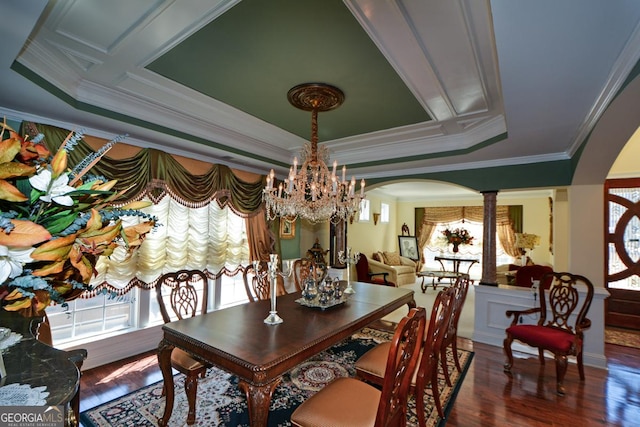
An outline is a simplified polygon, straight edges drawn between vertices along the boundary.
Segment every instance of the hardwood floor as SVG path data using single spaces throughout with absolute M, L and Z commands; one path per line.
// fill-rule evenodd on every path
M 570 364 L 565 380 L 566 396 L 560 397 L 555 394 L 555 362 L 549 358 L 542 368 L 536 357 L 514 352 L 515 361 L 511 378 L 502 371 L 503 357 L 502 348 L 476 343 L 460 338 L 459 347 L 476 352 L 447 422 L 448 426 L 637 426 L 640 419 L 640 349 L 605 344 L 605 351 L 608 361 L 608 370 L 585 367 L 586 380 L 581 383 L 575 364 Z M 141 387 L 162 380 L 154 351 L 140 356 L 83 372 L 81 384 L 81 411 L 126 394 Z

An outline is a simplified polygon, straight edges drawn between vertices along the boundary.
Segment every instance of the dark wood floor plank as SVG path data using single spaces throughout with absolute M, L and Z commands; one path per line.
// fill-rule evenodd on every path
M 608 361 L 608 370 L 585 367 L 586 380 L 581 383 L 575 364 L 570 364 L 565 380 L 566 396 L 560 397 L 555 394 L 555 365 L 553 359 L 548 359 L 544 366 L 540 365 L 536 357 L 514 352 L 515 360 L 511 377 L 504 373 L 502 367 L 504 360 L 502 348 L 476 343 L 466 339 L 460 339 L 459 348 L 475 351 L 475 355 L 447 422 L 447 427 L 464 426 L 627 426 L 635 425 L 640 417 L 640 350 L 616 345 L 605 344 L 605 351 Z M 154 351 L 136 357 L 83 372 L 81 394 L 81 411 L 121 396 L 144 386 L 162 380 Z

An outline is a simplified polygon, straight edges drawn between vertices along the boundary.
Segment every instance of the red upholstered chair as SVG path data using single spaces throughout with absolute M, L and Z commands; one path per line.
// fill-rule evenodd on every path
M 593 284 L 585 277 L 568 273 L 551 273 L 551 277 L 553 282 L 548 291 L 548 305 L 546 292 L 540 292 L 539 307 L 521 311 L 507 311 L 506 316 L 514 316 L 511 325 L 506 330 L 506 337 L 504 341 L 504 351 L 507 359 L 504 368 L 505 373 L 510 373 L 513 365 L 513 358 L 511 346 L 513 340 L 517 340 L 530 346 L 538 348 L 540 364 L 544 364 L 544 350 L 549 351 L 554 354 L 556 364 L 557 394 L 564 395 L 565 391 L 563 383 L 567 368 L 567 356 L 576 356 L 580 379 L 584 381 L 583 354 L 584 330 L 588 329 L 591 324 L 590 320 L 586 317 L 594 294 Z M 521 324 L 522 316 L 527 316 L 538 313 L 539 317 L 537 324 Z
M 530 265 L 526 266 L 522 266 L 517 270 L 515 278 L 515 285 L 522 287 L 532 287 L 532 280 L 542 280 L 543 276 L 549 273 L 553 273 L 553 269 L 551 267 L 543 265 Z M 552 282 L 553 276 L 548 274 L 545 279 L 543 284 L 541 281 L 541 288 L 548 289 Z
M 362 253 L 356 265 L 356 269 L 357 281 L 361 282 L 393 286 L 395 287 L 395 283 L 390 282 L 386 279 L 389 273 L 385 272 L 376 273 L 372 273 L 370 269 L 367 257 Z

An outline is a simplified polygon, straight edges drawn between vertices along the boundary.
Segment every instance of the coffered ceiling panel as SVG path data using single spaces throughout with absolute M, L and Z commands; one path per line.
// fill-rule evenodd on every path
M 319 115 L 319 138 L 334 159 L 360 177 L 389 179 L 466 169 L 570 160 L 640 57 L 640 2 L 587 0 L 449 0 L 214 0 L 32 0 L 28 2 L 10 1 L 4 8 L 4 15 L 28 24 L 30 33 L 8 18 L 4 36 L 0 106 L 4 114 L 19 118 L 31 115 L 56 125 L 94 129 L 94 133 L 129 133 L 129 142 L 265 174 L 272 167 L 282 174 L 310 136 L 311 113 L 297 110 L 287 102 L 288 89 L 305 81 L 335 84 L 346 94 L 342 107 Z

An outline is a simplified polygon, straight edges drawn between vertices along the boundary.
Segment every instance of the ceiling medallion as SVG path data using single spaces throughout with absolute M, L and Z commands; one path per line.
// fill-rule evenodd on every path
M 266 187 L 263 191 L 263 199 L 266 203 L 267 219 L 272 220 L 278 217 L 285 217 L 289 220 L 294 220 L 299 217 L 313 223 L 318 223 L 330 220 L 335 223 L 352 218 L 359 210 L 360 202 L 364 196 L 365 181 L 360 182 L 360 192 L 356 194 L 356 180 L 353 176 L 350 181 L 346 181 L 346 165 L 342 169 L 341 178 L 336 174 L 337 162 L 333 161 L 333 167 L 330 172 L 326 164 L 329 159 L 327 147 L 318 147 L 318 112 L 331 110 L 340 106 L 344 100 L 344 93 L 338 88 L 324 83 L 304 83 L 296 86 L 289 90 L 287 96 L 290 103 L 297 108 L 312 112 L 311 142 L 305 144 L 301 156 L 301 166 L 298 171 L 298 160 L 295 156 L 287 178 L 275 187 L 275 173 L 273 168 L 267 177 Z

